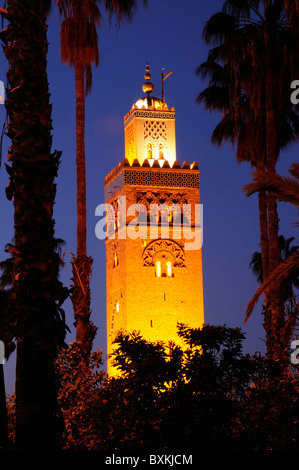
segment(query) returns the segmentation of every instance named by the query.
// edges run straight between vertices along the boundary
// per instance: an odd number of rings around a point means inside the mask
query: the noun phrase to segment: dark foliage
[[[56,365],[60,380],[59,403],[63,415],[65,428],[63,447],[69,450],[86,450],[146,452],[181,452],[215,450],[245,451],[294,450],[298,449],[299,384],[296,366],[287,370],[279,363],[266,359],[259,354],[251,356],[242,352],[243,333],[237,328],[207,325],[200,329],[192,329],[180,324],[178,334],[184,339],[186,346],[184,350],[174,345],[171,357],[163,344],[147,342],[136,332],[120,335],[117,340],[117,348],[114,355],[115,363],[119,368],[119,376],[105,379],[100,351],[90,354],[88,362],[82,361],[83,353],[78,342],[62,351]],[[14,406],[14,396],[8,406],[10,436],[13,440]]]

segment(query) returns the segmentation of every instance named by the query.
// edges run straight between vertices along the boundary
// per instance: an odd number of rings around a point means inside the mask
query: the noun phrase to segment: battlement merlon
[[[136,158],[131,165],[125,157],[105,178],[105,202],[122,187],[127,184],[134,186],[150,186],[174,188],[199,188],[199,177],[200,173],[197,161],[190,164],[185,160],[181,166],[177,160],[171,167],[166,159],[162,166],[158,160],[154,160],[152,166],[146,158],[141,166]]]

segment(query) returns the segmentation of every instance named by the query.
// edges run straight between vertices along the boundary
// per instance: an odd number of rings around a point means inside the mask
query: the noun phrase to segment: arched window
[[[147,145],[147,159],[151,159],[152,157],[152,145],[153,144],[149,143]]]
[[[161,261],[157,261],[155,264],[156,268],[156,277],[161,277],[162,272],[161,269]]]
[[[164,148],[163,144],[160,143],[159,146],[159,157],[160,159],[164,159]]]
[[[119,228],[120,222],[120,211],[117,209],[115,212],[115,217],[114,228],[115,230]]]
[[[171,261],[167,261],[166,264],[166,273],[167,277],[172,277],[173,273],[172,272],[172,265]]]
[[[155,273],[156,277],[172,277],[174,276],[173,269],[173,263],[170,259],[166,252],[160,254],[159,258],[155,261]]]
[[[150,208],[150,221],[154,224],[159,224],[161,216],[161,212],[159,211],[157,206],[154,203]]]

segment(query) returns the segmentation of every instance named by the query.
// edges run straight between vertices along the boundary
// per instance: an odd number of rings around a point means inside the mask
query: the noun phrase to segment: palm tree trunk
[[[272,90],[272,79],[270,71],[268,69],[266,80],[265,92],[266,94],[266,148],[267,170],[270,177],[276,174],[277,145],[276,124]],[[269,274],[277,267],[279,261],[278,228],[279,227],[278,218],[276,197],[270,190],[267,195],[268,211],[269,254]],[[283,316],[281,309],[281,303],[279,297],[279,293],[275,287],[269,291],[269,307],[271,311],[272,329],[271,333],[272,341],[270,355],[273,358],[282,359],[281,354],[280,327]]]
[[[263,281],[267,278],[269,270],[269,249],[268,226],[267,194],[267,191],[259,191],[258,196],[259,214],[260,234],[261,256],[262,261],[262,265]],[[266,335],[266,347],[269,352],[272,349],[271,344],[272,344],[271,337],[272,336],[270,333],[272,328],[271,311],[268,304],[269,298],[268,291],[264,291],[264,308],[263,310],[264,320],[263,324]]]
[[[85,156],[85,105],[84,70],[82,62],[76,61],[75,66],[76,107],[76,156],[77,178],[77,256],[72,258],[73,286],[75,288],[71,297],[73,305],[76,329],[76,341],[80,342],[85,352],[90,352],[96,329],[90,320],[90,281],[92,262],[92,258],[87,256],[86,239],[87,235],[86,222],[86,179]]]
[[[56,302],[62,302],[66,291],[58,280],[60,259],[56,251],[57,242],[54,236],[53,208],[56,191],[54,180],[57,175],[60,157],[58,152],[51,153],[52,138],[51,133],[52,126],[47,75],[47,29],[43,0],[7,0],[8,11],[7,44],[4,49],[9,65],[7,76],[9,83],[9,89],[6,99],[6,106],[10,120],[7,128],[12,144],[9,150],[8,159],[12,164],[10,182],[6,194],[14,202],[14,257],[12,299],[17,319],[16,409],[16,445],[18,450],[53,449],[59,447],[59,421],[56,390],[54,362],[65,337],[65,325]]]
[[[75,77],[76,99],[76,155],[77,177],[77,255],[78,257],[87,255],[86,242],[86,181],[85,156],[85,102],[84,79],[84,73],[83,64],[77,61],[75,65]]]
[[[268,218],[267,195],[267,191],[259,191],[258,194],[259,218],[260,234],[261,255],[262,261],[262,266],[263,278],[266,279],[268,275],[269,265],[269,248],[268,225]],[[257,170],[265,170],[264,161],[264,157],[261,161],[260,157],[257,162]]]

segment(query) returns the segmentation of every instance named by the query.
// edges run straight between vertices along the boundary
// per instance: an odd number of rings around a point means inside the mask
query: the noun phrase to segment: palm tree
[[[227,64],[222,65],[214,61],[215,50],[213,48],[209,54],[208,60],[200,65],[197,70],[197,74],[205,77],[210,76],[208,87],[199,93],[196,100],[198,104],[204,103],[206,109],[213,111],[217,110],[221,112],[221,120],[213,131],[211,141],[219,147],[224,142],[229,142],[236,146],[236,157],[238,163],[245,162],[251,162],[252,167],[263,168],[265,164],[264,147],[264,130],[262,120],[257,125],[252,117],[248,100],[241,87],[238,90],[238,113],[232,112],[230,100],[230,91],[234,86],[232,77]],[[262,191],[258,193],[259,218],[260,228],[260,241],[262,248],[262,260],[264,272],[267,274],[268,270],[268,232],[267,209],[267,194]]]
[[[92,81],[92,65],[98,66],[99,58],[97,28],[100,22],[101,15],[96,0],[57,0],[61,22],[61,61],[74,67],[75,75],[76,101],[76,156],[77,178],[77,254],[72,256],[73,285],[74,290],[71,296],[73,305],[76,329],[76,341],[80,342],[85,352],[90,352],[95,334],[97,329],[90,320],[90,278],[92,270],[92,258],[87,256],[86,237],[87,233],[86,226],[86,183],[85,160],[85,144],[84,140],[85,130],[85,99],[91,89]],[[136,3],[136,0],[105,0],[105,8],[109,13],[110,17],[115,14],[119,22],[125,17],[130,18]]]
[[[219,82],[218,87],[226,88],[227,97],[224,107],[223,118],[219,129],[225,139],[225,125],[230,139],[238,142],[238,149],[243,160],[250,160],[253,165],[262,170],[266,168],[269,175],[274,175],[280,149],[295,140],[295,136],[298,131],[298,116],[288,98],[290,85],[294,72],[298,67],[295,44],[295,35],[290,29],[284,17],[284,5],[282,0],[226,0],[222,12],[213,15],[204,28],[203,37],[207,44],[217,44],[209,53],[206,69],[211,76],[215,76],[215,63],[219,65],[224,64],[224,82]],[[273,193],[269,192],[259,197],[261,247],[263,263],[263,272],[266,277],[277,266],[279,259],[277,202]],[[266,308],[268,331],[276,324],[274,330],[276,335],[281,311],[280,301],[274,289],[265,290],[267,300]],[[269,347],[270,356],[275,352],[275,334]]]
[[[292,294],[292,286],[299,289],[299,283],[298,279],[299,273],[299,246],[293,246],[290,250],[289,245],[292,240],[291,237],[285,244],[281,244],[283,257],[277,267],[270,274],[266,279],[262,279],[262,283],[248,304],[246,310],[245,322],[248,320],[258,300],[263,292],[270,287],[281,292],[284,300]],[[299,164],[293,162],[289,171],[293,178],[282,176],[278,174],[271,176],[265,171],[257,171],[253,173],[253,181],[243,188],[244,192],[247,197],[258,191],[271,191],[279,201],[292,203],[299,208]],[[288,318],[282,317],[280,323],[280,329],[278,339],[281,346],[281,350],[285,352],[295,325],[299,311],[299,305],[297,302],[294,314]],[[296,226],[299,227],[298,221]]]
[[[289,277],[284,278],[280,285],[275,287],[280,290],[279,291],[285,314],[283,320],[280,330],[285,332],[283,337],[284,345],[289,344],[296,325],[296,321],[298,320],[298,309],[296,297],[294,289],[299,289],[299,271],[290,271]],[[294,240],[294,236],[287,239],[282,235],[279,235],[280,262],[284,261],[299,249],[299,246],[294,245],[292,247],[291,244]],[[253,253],[250,265],[252,271],[256,277],[259,284],[263,284],[263,278],[261,253],[257,251]]]
[[[51,152],[51,109],[46,68],[47,64],[46,8],[50,1],[36,0],[7,0],[7,10],[0,11],[9,24],[0,37],[4,42],[4,53],[9,62],[7,76],[9,87],[6,94],[6,106],[9,118],[7,134],[11,141],[8,156],[11,166],[7,166],[10,178],[6,193],[8,199],[13,200],[14,210],[14,240],[8,251],[13,254],[12,290],[9,307],[14,309],[16,316],[17,359],[16,370],[16,449],[51,449],[59,447],[59,439],[60,433],[54,365],[60,347],[64,344],[65,326],[61,305],[68,292],[58,280],[60,261],[54,231],[53,208],[56,191],[55,179],[57,175],[61,152]]]
[[[91,350],[92,343],[96,330],[90,319],[90,289],[89,285],[92,263],[92,257],[87,257],[86,236],[86,182],[85,159],[85,99],[91,88],[92,78],[92,64],[98,65],[99,61],[98,40],[96,27],[100,19],[100,13],[95,0],[57,0],[61,22],[61,60],[74,67],[75,73],[76,103],[76,158],[77,180],[77,254],[72,256],[73,285],[74,289],[71,297],[74,309],[76,332],[76,340],[82,344],[86,351]]]
[[[283,235],[279,235],[279,239],[280,261],[284,260],[295,252],[299,247],[295,245],[291,246],[291,245],[294,240],[294,236],[286,239]],[[259,284],[262,284],[263,280],[262,262],[261,257],[261,253],[257,251],[253,253],[249,266],[256,277]],[[284,297],[287,298],[293,295],[293,285],[295,288],[299,288],[299,280],[297,274],[295,277],[293,276],[289,279],[289,283],[284,287],[285,295]]]

